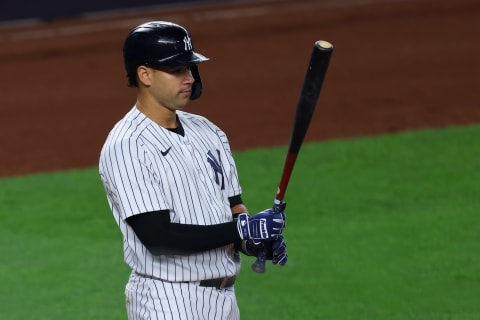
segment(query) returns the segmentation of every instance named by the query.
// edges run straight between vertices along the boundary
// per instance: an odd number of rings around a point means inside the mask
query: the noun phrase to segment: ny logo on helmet
[[[185,51],[190,51],[192,50],[192,46],[191,39],[189,36],[185,36],[183,40],[184,43]]]

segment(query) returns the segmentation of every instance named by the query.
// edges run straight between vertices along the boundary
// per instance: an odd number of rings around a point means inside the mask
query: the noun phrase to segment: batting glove
[[[271,209],[268,209],[249,217],[247,213],[238,214],[237,227],[240,236],[242,240],[254,240],[254,242],[258,242],[268,240],[276,240],[281,234],[285,225],[286,214],[282,212],[275,212]]]
[[[281,266],[283,266],[287,263],[288,259],[288,254],[286,250],[286,243],[284,240],[283,236],[280,236],[279,238],[272,243],[273,254],[272,261],[273,264],[277,264]]]
[[[287,246],[283,236],[281,234],[277,239],[272,242],[263,243],[259,245],[255,244],[253,240],[249,240],[243,241],[242,246],[242,252],[248,255],[257,257],[260,251],[266,250],[266,260],[272,260],[272,264],[277,264],[283,266],[287,263],[288,259],[288,254],[286,248]]]

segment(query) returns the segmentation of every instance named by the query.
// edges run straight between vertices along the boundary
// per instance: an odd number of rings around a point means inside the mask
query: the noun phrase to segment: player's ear
[[[137,77],[139,82],[148,87],[149,86],[151,85],[151,72],[152,70],[144,66],[139,66],[137,69]]]

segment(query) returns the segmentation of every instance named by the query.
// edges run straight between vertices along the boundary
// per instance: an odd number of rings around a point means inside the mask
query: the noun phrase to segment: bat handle
[[[251,267],[254,272],[259,273],[265,273],[266,271],[266,258],[267,250],[264,246],[259,250],[258,255],[256,261],[253,263]],[[274,212],[281,212],[285,211],[286,203],[281,200],[276,199],[274,202],[273,209]]]
[[[259,273],[265,273],[266,271],[266,250],[265,248],[261,248],[259,252],[256,260],[252,265],[251,267],[254,272]]]

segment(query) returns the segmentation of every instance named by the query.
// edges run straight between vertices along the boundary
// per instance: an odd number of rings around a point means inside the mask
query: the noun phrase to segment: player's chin
[[[176,108],[177,110],[181,110],[187,106],[190,101],[190,93],[189,95],[183,96],[178,99],[176,103]]]
[[[182,91],[179,95],[177,101],[178,105],[184,107],[189,103],[191,94],[191,91]]]

